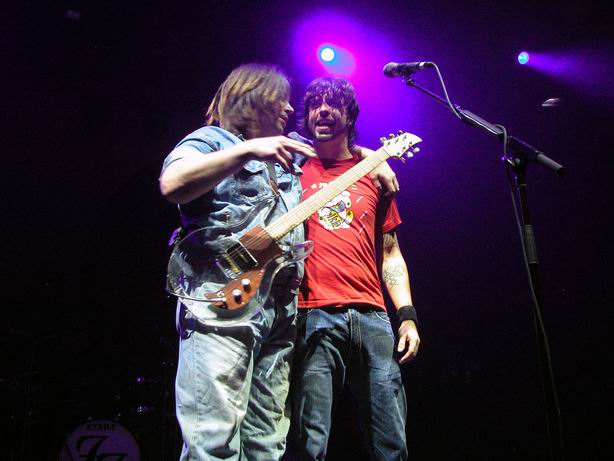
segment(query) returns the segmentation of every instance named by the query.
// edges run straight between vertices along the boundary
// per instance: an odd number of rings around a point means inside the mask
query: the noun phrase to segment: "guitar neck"
[[[325,187],[302,202],[288,213],[272,223],[264,229],[274,240],[278,240],[297,226],[306,220],[331,200],[374,169],[389,157],[388,153],[382,148],[381,148],[351,168]]]

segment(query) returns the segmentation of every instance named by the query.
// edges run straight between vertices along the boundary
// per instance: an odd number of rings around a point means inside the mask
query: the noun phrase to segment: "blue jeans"
[[[292,434],[299,459],[325,460],[335,402],[346,384],[357,402],[360,419],[360,427],[370,459],[395,461],[407,459],[405,428],[406,414],[406,399],[399,366],[395,358],[395,339],[388,316],[384,311],[353,309],[330,309],[299,310],[297,325],[298,330],[293,373],[292,406]]]
[[[271,461],[279,459],[285,450],[285,442],[290,423],[286,401],[288,393],[293,346],[296,334],[296,297],[284,286],[277,289],[273,287],[268,306],[252,318],[231,326],[216,327],[204,325],[194,319],[183,305],[179,306],[180,349],[176,383],[176,410],[184,441],[181,461],[206,460],[228,460]]]

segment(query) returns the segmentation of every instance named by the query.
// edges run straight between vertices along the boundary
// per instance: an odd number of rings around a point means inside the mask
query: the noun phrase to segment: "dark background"
[[[145,459],[176,459],[179,443],[174,419],[172,391],[177,339],[174,330],[174,301],[164,294],[166,242],[177,221],[176,209],[160,197],[156,181],[162,160],[180,138],[202,124],[202,111],[229,70],[246,61],[276,62],[288,70],[294,81],[293,102],[296,107],[306,82],[323,72],[305,75],[289,50],[293,26],[314,7],[308,3],[266,2],[107,2],[61,1],[14,3],[2,11],[2,203],[2,298],[0,404],[3,459],[55,459],[68,433],[88,419],[115,419],[137,436]],[[494,2],[330,2],[330,6],[373,28],[383,28],[405,53],[389,61],[433,60],[439,64],[454,101],[543,150],[568,168],[563,178],[532,164],[528,173],[530,203],[541,264],[545,319],[564,424],[567,460],[613,460],[611,338],[612,235],[609,224],[612,192],[612,20],[604,5],[576,1],[498,4]],[[420,313],[422,343],[419,358],[403,369],[409,403],[408,440],[413,460],[545,460],[544,410],[528,286],[498,143],[483,133],[457,122],[445,109],[414,90],[381,76],[362,100],[361,143],[375,148],[374,136],[403,127],[424,137],[423,156],[412,159],[411,169],[394,163],[402,188],[398,200],[404,222],[400,242],[410,266],[415,303]],[[521,48],[583,50],[576,75],[563,79],[520,68],[513,60]],[[355,415],[351,405],[337,416],[330,459],[362,459]],[[368,118],[380,105],[390,105],[393,122]],[[551,96],[564,99],[561,107],[544,109],[540,103]],[[432,73],[421,80],[436,93],[442,92]],[[377,87],[398,95],[398,104],[377,95]],[[582,59],[607,63],[602,66],[582,67]]]

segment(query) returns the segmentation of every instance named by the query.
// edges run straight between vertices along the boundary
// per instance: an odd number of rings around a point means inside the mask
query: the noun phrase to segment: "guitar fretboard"
[[[388,153],[382,147],[368,157],[367,157],[310,197],[302,202],[287,214],[272,223],[264,229],[274,240],[278,240],[293,229],[311,216],[331,200],[374,169],[389,157]]]

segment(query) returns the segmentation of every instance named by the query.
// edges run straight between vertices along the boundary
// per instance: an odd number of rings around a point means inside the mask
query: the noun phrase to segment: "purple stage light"
[[[307,82],[316,77],[328,74],[340,75],[349,78],[355,86],[366,80],[372,81],[374,73],[380,78],[382,66],[401,54],[393,52],[388,40],[375,30],[371,30],[360,20],[342,12],[327,9],[313,11],[302,18],[298,18],[294,27],[293,48],[293,53],[299,72]]]
[[[594,45],[572,48],[564,50],[532,51],[530,68],[551,77],[577,89],[598,100],[610,102],[614,100],[614,84],[610,76],[614,73],[614,61],[610,49],[602,45]]]
[[[525,51],[522,51],[518,56],[517,58],[519,63],[522,65],[527,64],[529,61],[529,53]]]
[[[317,51],[318,61],[327,73],[346,76],[351,76],[354,72],[356,64],[356,60],[353,53],[339,45],[328,42],[317,47]]]

